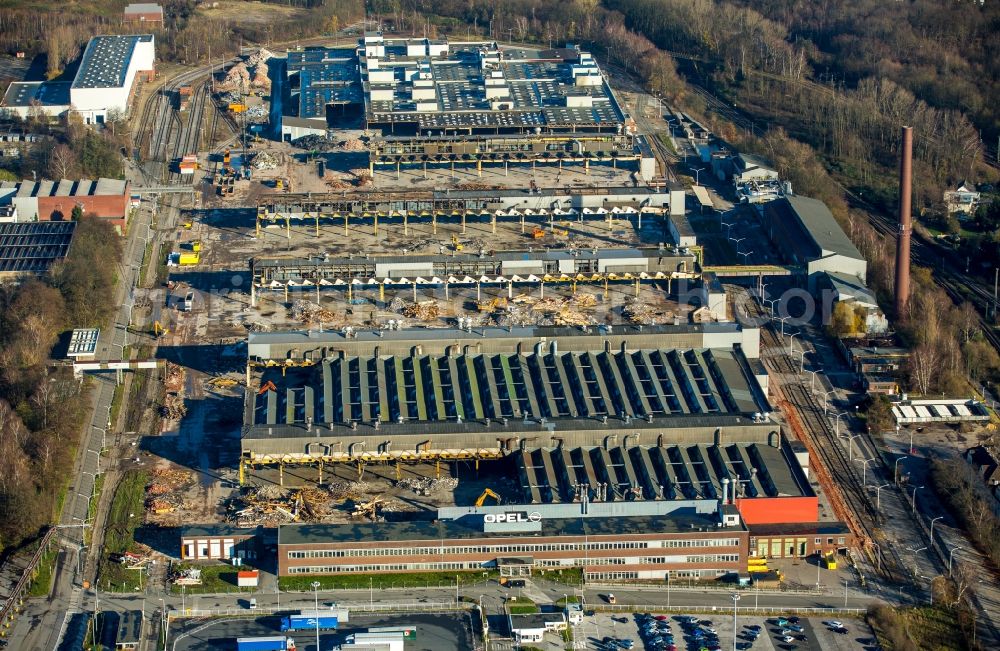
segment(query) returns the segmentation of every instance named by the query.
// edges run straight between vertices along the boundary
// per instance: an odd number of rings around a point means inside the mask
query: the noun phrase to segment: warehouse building
[[[92,37],[87,46],[70,90],[70,98],[73,110],[80,115],[86,124],[102,124],[111,110],[126,113],[138,81],[151,80],[155,72],[155,42],[152,34],[118,36],[114,35]]]
[[[803,266],[808,277],[810,290],[814,290],[817,280],[823,271],[857,277],[862,285],[866,284],[867,263],[863,256],[850,240],[828,208],[821,200],[793,195],[763,204],[762,221],[768,236],[788,262]]]
[[[632,165],[642,180],[651,180],[655,172],[655,157],[635,134],[635,121],[623,111],[592,55],[577,48],[536,49],[501,45],[493,41],[455,43],[434,39],[388,39],[378,32],[366,32],[356,49],[336,48],[295,49],[288,52],[289,85],[301,119],[326,119],[333,127],[361,125],[379,134],[369,145],[371,171],[383,165],[397,169],[403,166],[441,167],[499,165],[578,164],[589,170],[590,165]]]
[[[64,179],[59,181],[44,180],[40,181],[0,182],[0,206],[9,205],[14,207],[20,221],[61,221],[70,219],[74,208],[78,207],[86,214],[92,214],[109,221],[121,235],[126,232],[128,215],[131,209],[130,198],[130,181],[101,178],[96,180],[75,180]]]
[[[602,327],[586,333],[574,328],[517,328],[470,332],[441,329],[426,332],[340,333],[263,333],[250,336],[248,385],[260,390],[247,392],[242,443],[244,461],[252,463],[317,462],[321,460],[501,457],[520,449],[555,446],[605,446],[609,440],[724,442],[740,440],[776,445],[778,427],[767,415],[771,408],[742,347],[678,349],[661,348],[670,337],[733,342],[747,334],[737,324],[698,324],[694,326]]]
[[[130,101],[137,87],[137,82],[151,79],[155,73],[155,40],[152,34],[136,35],[110,35],[93,37],[88,43],[73,82],[17,82],[8,87],[0,111],[26,118],[39,112],[51,118],[59,117],[71,110],[77,113],[86,124],[103,124],[111,111],[127,114]]]

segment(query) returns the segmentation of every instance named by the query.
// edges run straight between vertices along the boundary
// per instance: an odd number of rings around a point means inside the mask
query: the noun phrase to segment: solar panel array
[[[130,61],[137,43],[147,41],[153,37],[149,35],[117,35],[115,36],[99,36],[92,38],[85,52],[73,84],[73,88],[117,88],[124,84]]]
[[[54,262],[65,257],[68,252],[75,230],[76,222],[66,221],[64,222],[28,222],[0,223],[0,273],[39,273],[47,271]]]

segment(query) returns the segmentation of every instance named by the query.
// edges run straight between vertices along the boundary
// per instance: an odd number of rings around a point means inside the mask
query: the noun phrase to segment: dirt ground
[[[277,4],[251,1],[213,0],[204,3],[198,8],[197,13],[206,17],[217,19],[223,19],[235,23],[271,23],[299,17],[306,14],[307,9]]]

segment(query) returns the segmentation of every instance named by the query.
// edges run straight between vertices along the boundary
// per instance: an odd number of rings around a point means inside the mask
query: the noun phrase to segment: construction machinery
[[[153,328],[153,334],[155,338],[161,338],[169,333],[169,329],[165,327],[158,321],[154,321]]]
[[[279,178],[275,180],[275,184],[274,186],[276,190],[283,190],[284,188],[284,184],[283,179]]]
[[[270,391],[277,391],[277,388],[273,381],[269,380],[266,383],[262,384],[258,392],[258,395],[262,395]]]
[[[192,228],[194,223],[190,221],[186,221],[182,223],[183,228],[187,230],[193,229]]]
[[[231,149],[225,149],[223,156],[223,163],[224,167],[230,167],[231,163]]]
[[[195,252],[200,252],[202,248],[202,245],[200,240],[196,240],[191,243],[191,250]]]
[[[531,232],[531,237],[534,239],[541,239],[545,237],[545,230],[535,225]]]
[[[457,236],[453,235],[451,237],[452,246],[454,251],[459,252],[464,250],[464,245],[458,240]]]
[[[497,504],[501,504],[502,500],[501,496],[489,488],[487,487],[475,502],[475,506],[479,507],[483,506],[487,498],[491,497],[495,500]]]
[[[476,304],[477,308],[480,313],[491,313],[498,310],[503,310],[507,308],[508,302],[506,298],[492,298],[494,299],[477,301]]]
[[[240,383],[232,378],[224,376],[217,376],[212,378],[208,382],[208,384],[213,387],[222,389],[225,388],[230,388],[235,386]]]

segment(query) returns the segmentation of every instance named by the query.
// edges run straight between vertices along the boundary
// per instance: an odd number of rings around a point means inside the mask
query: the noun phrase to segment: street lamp
[[[900,461],[908,458],[908,456],[902,456],[897,458],[894,465],[894,483],[898,484],[899,480],[898,473],[898,468]]]
[[[858,433],[860,434],[848,435],[849,443],[849,460],[853,461],[853,441],[854,439],[862,436],[862,434]]]
[[[863,467],[863,486],[866,486],[866,474],[867,464],[877,460],[877,456],[869,459],[862,459]]]
[[[738,631],[737,624],[737,604],[741,597],[738,593],[733,593],[731,597],[733,601],[734,607],[733,615],[734,627],[733,650],[736,651],[737,646],[736,637],[736,632]]]
[[[946,516],[938,516],[931,519],[930,526],[930,538],[932,545],[934,541],[933,535],[935,522],[942,519]]]
[[[949,553],[948,569],[949,577],[951,576],[952,572],[952,564],[953,556],[954,552],[963,549],[963,547],[959,546],[958,547],[952,548]]]
[[[881,489],[886,488],[892,486],[892,483],[887,483],[876,487],[877,500],[876,501],[876,510],[879,511],[880,509],[880,493]]]
[[[835,420],[835,432],[838,439],[840,436],[839,426],[840,418],[844,416],[848,416],[849,412],[844,411],[837,414]]]
[[[804,372],[811,374],[811,381],[810,385],[811,391],[815,392],[815,385],[816,377],[818,373],[822,372],[822,368],[814,370],[804,369]]]
[[[314,612],[313,614],[315,622],[316,646],[316,650],[319,651],[320,647],[320,637],[318,599],[318,589],[320,585],[320,581],[314,580],[310,584],[314,592]]]
[[[913,488],[913,492],[911,498],[911,509],[915,511],[915,499],[917,492],[921,489],[925,487],[923,486],[918,486],[920,487],[915,487]]]
[[[767,303],[769,307],[771,314],[772,319],[775,318],[774,311],[774,304],[781,302],[781,297],[774,299],[767,299],[762,297],[761,299],[762,303]]]
[[[776,317],[772,316],[772,319],[779,320],[781,324],[781,328],[780,333],[783,339],[785,335],[785,321],[793,317],[789,315],[784,317]]]
[[[737,223],[735,222],[728,222],[720,221],[721,225],[726,227],[727,229],[727,240],[730,236],[731,232],[731,227]]]
[[[909,428],[910,432],[909,443],[909,447],[908,449],[910,454],[914,454],[913,441],[914,428]]]
[[[750,251],[744,252],[737,251],[737,255],[744,256],[744,260],[743,264],[746,265],[748,257],[754,253],[754,252],[755,251],[751,250]]]
[[[704,171],[706,169],[704,168],[691,168],[691,171],[695,172],[696,176],[696,181],[695,185],[697,186],[700,185],[700,171]]]
[[[837,389],[835,388],[830,390],[822,393],[823,397],[824,416],[826,416],[828,412],[828,405],[830,404],[829,397],[832,394],[836,393]]]

